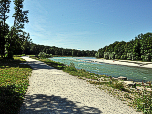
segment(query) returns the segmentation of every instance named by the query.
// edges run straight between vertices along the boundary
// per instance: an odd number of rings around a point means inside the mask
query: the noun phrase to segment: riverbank
[[[127,77],[128,80],[136,82],[140,82],[144,81],[145,83],[151,81],[152,81],[152,77],[151,77],[152,72],[150,68],[145,68],[141,67],[143,63],[144,64],[148,64],[149,62],[131,61],[128,60],[128,62],[125,60],[111,60],[101,59],[89,58],[81,57],[65,58],[60,57],[58,58],[47,58],[51,60],[60,62],[64,64],[69,65],[69,61],[74,63],[76,68],[80,69],[84,69],[90,72],[98,74],[103,74],[114,77],[116,78],[120,76]],[[121,65],[118,65],[119,64]]]
[[[112,64],[118,65],[131,66],[139,67],[148,68],[152,68],[152,62],[144,62],[136,61],[122,60],[113,60],[99,59],[83,59],[85,60],[89,60],[91,62],[103,63]]]

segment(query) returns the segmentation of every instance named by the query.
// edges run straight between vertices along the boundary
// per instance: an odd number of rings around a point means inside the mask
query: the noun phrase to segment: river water
[[[152,81],[152,69],[146,68],[144,68],[129,66],[115,65],[103,63],[97,63],[91,62],[87,60],[83,60],[86,59],[97,59],[93,57],[54,57],[52,58],[48,58],[51,60],[62,63],[68,65],[70,65],[71,62],[73,62],[75,66],[75,68],[79,69],[83,69],[90,72],[102,75],[104,74],[105,75],[115,77],[123,76],[128,78],[129,81],[130,79],[136,82],[136,81],[140,82],[144,81],[144,82],[148,81]]]

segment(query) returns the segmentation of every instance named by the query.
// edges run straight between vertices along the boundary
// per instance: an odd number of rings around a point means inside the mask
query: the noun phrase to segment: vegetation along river
[[[73,62],[75,66],[75,68],[79,69],[83,69],[90,72],[102,75],[104,74],[105,75],[115,77],[123,76],[128,78],[129,81],[130,79],[136,82],[137,80],[137,82],[148,81],[152,81],[152,69],[146,68],[144,68],[129,66],[115,65],[102,63],[98,63],[90,62],[86,60],[82,60],[85,59],[97,59],[93,57],[54,57],[52,58],[48,58],[51,60],[62,63],[68,65],[70,65],[71,62]]]

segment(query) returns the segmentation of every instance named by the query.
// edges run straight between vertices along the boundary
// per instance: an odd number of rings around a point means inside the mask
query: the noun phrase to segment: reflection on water
[[[103,75],[104,74],[108,76],[118,77],[120,76],[124,76],[135,81],[141,81],[146,79],[148,81],[152,81],[152,69],[144,68],[129,66],[116,65],[103,63],[96,63],[86,60],[82,60],[85,59],[97,59],[93,57],[55,57],[53,58],[48,58],[51,60],[62,63],[68,65],[72,62],[74,63],[76,68],[79,69],[83,69],[90,72]],[[144,79],[142,78],[147,77]]]

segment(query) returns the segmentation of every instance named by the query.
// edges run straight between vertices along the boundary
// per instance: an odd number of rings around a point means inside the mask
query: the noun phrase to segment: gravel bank
[[[62,114],[66,113],[75,114],[142,114],[141,112],[137,112],[132,108],[128,106],[121,101],[109,95],[102,90],[89,83],[88,83],[84,80],[78,79],[77,77],[69,75],[69,74],[62,71],[63,70],[58,70],[48,66],[42,62],[27,57],[23,57],[27,62],[27,63],[33,67],[33,71],[32,72],[31,77],[29,77],[29,83],[30,85],[25,96],[25,100],[20,110],[20,114]]]
[[[141,67],[146,68],[152,68],[152,62],[142,62],[136,61],[122,60],[113,60],[99,59],[83,59],[86,60],[90,60],[90,62],[93,61],[99,63],[99,62],[104,63],[110,64],[114,64],[117,65],[115,64],[119,65],[128,66],[140,67],[143,68]]]

